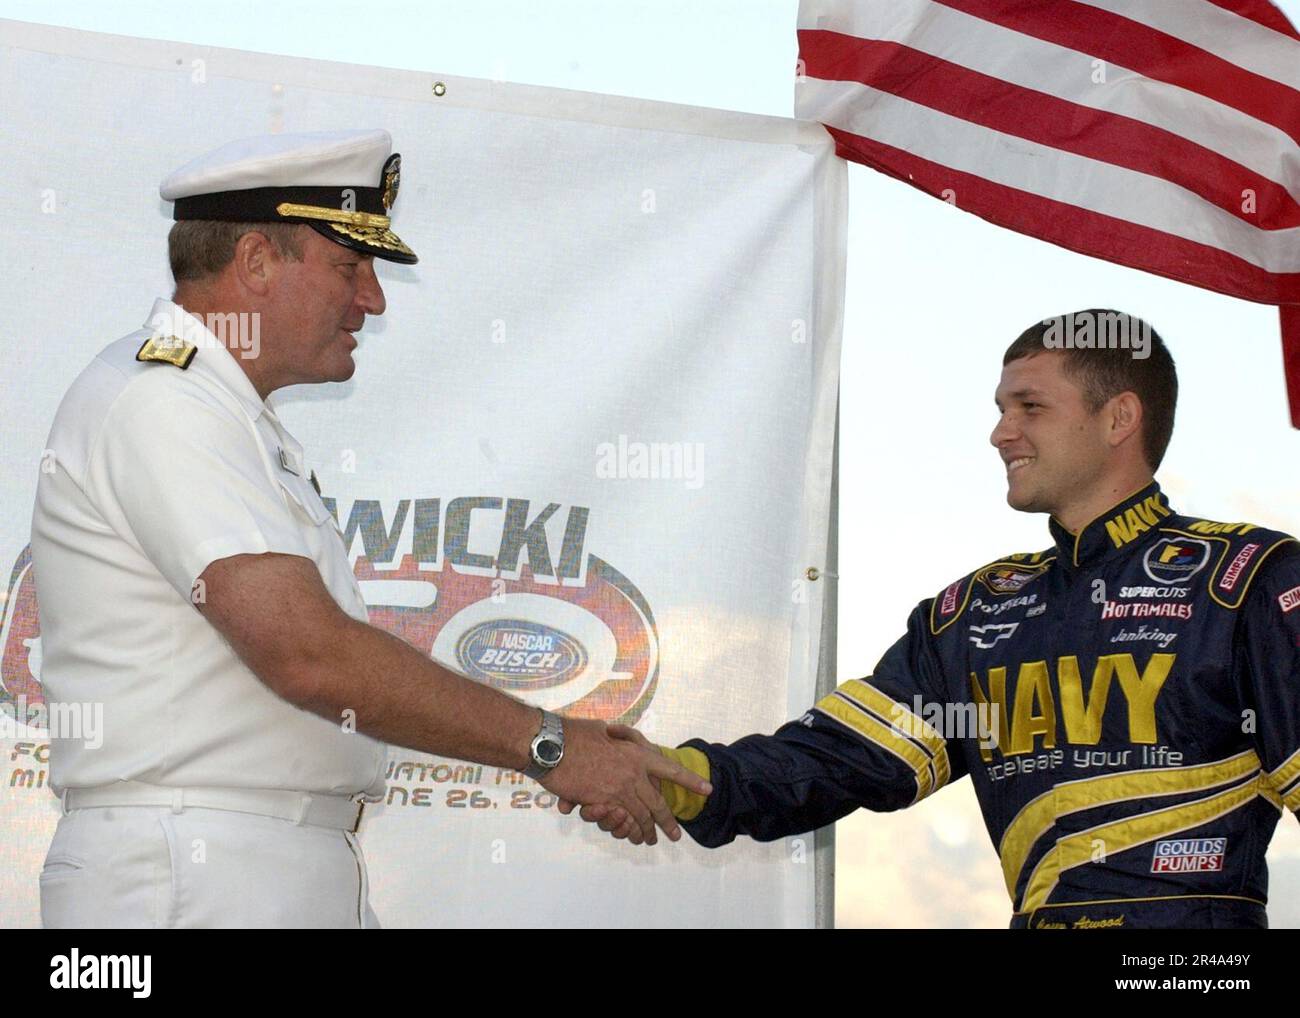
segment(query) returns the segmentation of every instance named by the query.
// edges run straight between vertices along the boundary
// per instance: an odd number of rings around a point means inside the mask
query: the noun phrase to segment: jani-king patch
[[[1223,867],[1227,838],[1214,838],[1173,839],[1157,841],[1154,848],[1151,873],[1164,873],[1221,872]]]

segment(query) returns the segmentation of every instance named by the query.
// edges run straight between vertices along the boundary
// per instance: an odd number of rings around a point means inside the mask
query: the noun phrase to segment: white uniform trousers
[[[379,923],[368,902],[368,876],[357,836],[347,831],[246,813],[193,807],[114,806],[74,809],[60,819],[40,876],[41,915],[44,928],[379,928]]]

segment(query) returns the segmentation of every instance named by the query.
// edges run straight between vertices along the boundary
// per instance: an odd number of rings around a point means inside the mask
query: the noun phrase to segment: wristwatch
[[[543,710],[543,720],[539,731],[532,741],[530,748],[531,763],[523,772],[527,777],[538,780],[548,773],[562,761],[564,753],[564,735],[562,718],[552,712]]]

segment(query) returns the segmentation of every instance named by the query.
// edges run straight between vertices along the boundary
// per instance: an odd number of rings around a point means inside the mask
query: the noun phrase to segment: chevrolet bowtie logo
[[[999,640],[1009,639],[1018,628],[1019,622],[1002,624],[988,624],[978,627],[972,626],[969,630],[969,639],[978,649],[991,649]]]

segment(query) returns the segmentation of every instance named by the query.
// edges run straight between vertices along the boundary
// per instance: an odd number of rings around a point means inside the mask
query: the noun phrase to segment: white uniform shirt
[[[162,785],[272,788],[334,794],[383,794],[385,745],[289,704],[261,682],[191,603],[195,581],[211,561],[243,553],[281,552],[311,558],[339,606],[359,621],[368,617],[336,523],[313,487],[299,445],[263,401],[231,352],[209,333],[187,368],[134,359],[155,322],[177,316],[193,329],[203,326],[169,301],[157,301],[145,328],[107,346],[74,382],[57,410],[39,480],[32,527],[33,568],[41,623],[43,685],[50,702],[103,703],[102,746],[64,737],[51,739],[50,783],[55,792],[131,779]]]

